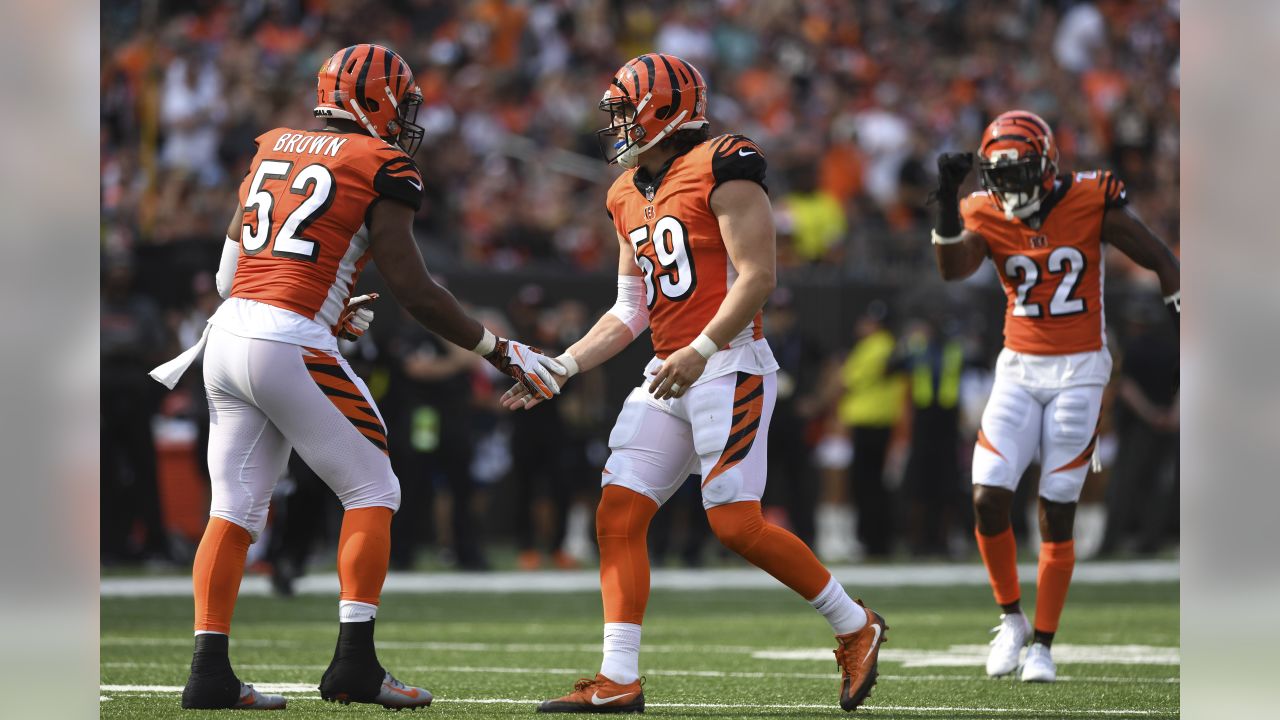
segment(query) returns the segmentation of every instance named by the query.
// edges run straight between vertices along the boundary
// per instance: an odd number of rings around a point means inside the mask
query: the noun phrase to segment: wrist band
[[[484,328],[484,334],[478,344],[471,351],[482,356],[488,355],[496,346],[497,338],[488,328]]]
[[[931,230],[931,240],[934,245],[949,245],[958,243],[962,240],[963,232],[959,233],[953,237],[943,237],[935,230]]]
[[[567,377],[571,377],[579,373],[580,369],[578,363],[568,351],[566,351],[554,359],[558,362],[566,369]]]
[[[715,342],[704,333],[693,340],[689,345],[705,359],[709,359],[719,348]]]
[[[1164,303],[1171,308],[1173,312],[1180,314],[1180,289],[1170,295],[1163,298]]]

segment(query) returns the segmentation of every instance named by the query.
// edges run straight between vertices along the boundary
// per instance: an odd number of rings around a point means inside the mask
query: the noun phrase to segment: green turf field
[[[987,718],[1178,717],[1178,591],[1175,583],[1074,586],[1055,648],[1060,681],[1050,686],[986,679],[982,668],[989,628],[999,620],[986,589],[980,587],[875,589],[863,594],[891,626],[880,660],[881,679],[867,705],[855,715],[879,718]],[[641,660],[648,715],[676,718],[844,717],[838,707],[833,642],[825,623],[801,600],[785,590],[654,592],[649,605]],[[429,687],[437,702],[420,714],[464,718],[532,716],[536,701],[568,692],[574,680],[599,669],[600,601],[595,593],[388,595],[383,599],[378,628],[380,659],[400,680]],[[177,690],[184,682],[190,657],[190,600],[178,598],[107,598],[102,601],[101,714],[103,718],[211,717],[225,713],[181,712]],[[320,701],[314,688],[333,650],[336,608],[332,599],[310,596],[287,600],[251,596],[240,599],[233,631],[232,660],[242,680],[260,685],[281,685],[290,702],[286,718],[377,716],[387,711],[366,706],[341,707]]]

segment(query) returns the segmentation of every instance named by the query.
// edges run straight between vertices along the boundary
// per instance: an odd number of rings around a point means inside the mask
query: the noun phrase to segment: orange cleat
[[[558,569],[567,570],[578,569],[581,565],[579,561],[571,555],[563,551],[558,550],[553,555],[553,563]]]
[[[845,711],[854,711],[866,700],[876,682],[878,671],[878,654],[880,645],[887,641],[886,632],[888,628],[882,616],[865,606],[860,598],[856,602],[866,610],[867,624],[861,629],[852,633],[836,636],[838,647],[834,652],[841,673],[840,706]]]
[[[521,570],[528,571],[536,570],[540,568],[542,564],[542,558],[540,552],[536,550],[526,550],[520,552],[517,560],[518,566]]]
[[[563,697],[542,702],[537,708],[538,713],[644,713],[643,679],[624,685],[616,683],[600,673],[593,679],[580,679],[575,683],[574,691]]]

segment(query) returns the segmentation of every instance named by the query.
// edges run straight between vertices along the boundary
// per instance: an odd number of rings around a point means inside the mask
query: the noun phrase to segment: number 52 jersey
[[[256,138],[258,150],[238,192],[244,213],[240,239],[241,248],[230,296],[209,322],[238,335],[286,342],[324,349],[337,348],[333,329],[369,257],[368,215],[376,203],[390,199],[419,209],[422,199],[422,178],[411,160],[398,148],[368,134],[277,128]]]
[[[1105,346],[1105,320],[1103,310],[1103,250],[1100,236],[1105,211],[1125,206],[1127,199],[1123,183],[1107,171],[1090,171],[1061,176],[1053,192],[1046,198],[1042,225],[1036,229],[1017,219],[1009,221],[987,192],[974,192],[960,205],[966,228],[981,235],[986,241],[1007,297],[1005,324],[1005,347],[1012,351],[1032,355],[1068,355],[1102,350]]]
[[[664,358],[693,341],[711,321],[737,277],[715,215],[710,206],[711,195],[719,185],[732,180],[747,180],[764,185],[767,164],[759,147],[743,136],[723,135],[704,142],[672,159],[653,179],[633,168],[620,175],[607,193],[606,208],[620,237],[628,239],[644,278],[654,356],[646,372],[655,372]],[[712,356],[697,384],[731,372],[744,372],[760,375],[775,371],[778,366],[763,336],[762,313],[758,313],[726,346]]]

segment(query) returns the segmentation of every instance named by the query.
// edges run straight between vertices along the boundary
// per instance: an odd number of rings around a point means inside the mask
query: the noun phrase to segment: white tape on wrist
[[[719,348],[715,342],[704,333],[693,340],[689,345],[705,359],[709,359]]]
[[[475,353],[482,356],[488,355],[496,346],[497,338],[489,329],[485,328],[484,334],[478,344],[471,350]]]
[[[579,365],[570,353],[567,351],[554,359],[566,369],[566,378],[574,376],[580,372]]]
[[[1172,307],[1174,311],[1180,315],[1180,290],[1170,295],[1163,298],[1164,303]]]
[[[936,230],[931,230],[931,240],[934,245],[949,245],[959,243],[963,237],[963,232],[953,237],[944,237],[939,235]]]

